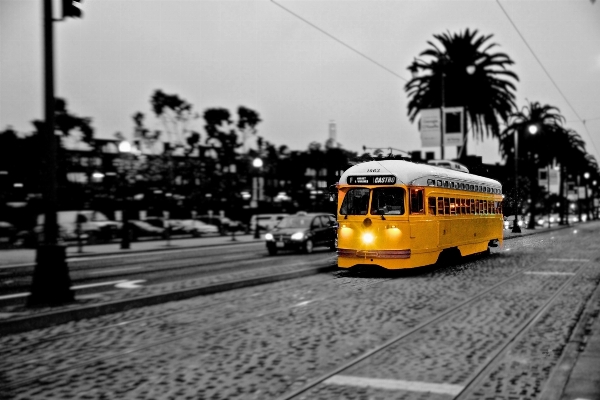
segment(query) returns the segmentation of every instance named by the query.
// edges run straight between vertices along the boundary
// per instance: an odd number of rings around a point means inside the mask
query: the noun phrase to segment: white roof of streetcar
[[[339,184],[348,184],[348,176],[373,176],[392,175],[396,177],[396,184],[400,184],[420,186],[438,186],[438,180],[477,186],[493,189],[492,192],[501,193],[502,186],[498,181],[488,178],[464,172],[438,167],[428,164],[422,164],[401,160],[383,160],[379,161],[371,161],[358,164],[351,167],[343,173],[339,180]],[[435,180],[435,185],[431,184],[430,180]]]

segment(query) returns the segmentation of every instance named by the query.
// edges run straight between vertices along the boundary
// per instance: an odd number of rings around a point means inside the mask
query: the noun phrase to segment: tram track
[[[123,346],[125,350],[99,355],[87,354],[85,360],[61,367],[47,367],[45,372],[37,370],[35,376],[14,380],[4,384],[0,383],[0,390],[7,390],[60,374],[80,369],[106,361],[128,356],[135,353],[188,338],[195,335],[200,336],[207,334],[214,334],[223,335],[230,331],[237,329],[245,323],[283,313],[287,313],[300,307],[319,306],[323,301],[340,296],[339,291],[329,296],[323,296],[270,309],[274,302],[265,302],[257,304],[253,304],[253,308],[270,310],[247,313],[241,317],[227,318],[226,322],[198,329],[193,329],[173,336],[168,332],[163,336],[134,347]],[[527,271],[535,268],[547,260],[543,260],[522,271],[513,274],[504,280],[481,292],[459,303],[375,348],[366,352],[335,369],[312,380],[303,387],[279,399],[293,399],[333,376],[384,350],[400,341],[441,320],[456,311],[474,302],[494,290],[522,276]],[[161,314],[118,323],[69,335],[60,335],[53,338],[45,338],[37,343],[47,347],[54,342],[71,338],[80,337],[90,334],[113,329],[119,329],[132,324],[142,324],[147,321],[154,321],[164,318],[172,317],[176,314],[187,314],[210,307],[224,304],[227,301],[220,301],[208,305],[204,304],[177,312],[171,311]],[[33,356],[22,359],[18,363],[25,368],[29,368],[44,356],[37,352]],[[26,343],[1,352],[4,357],[8,356],[22,349],[31,348],[36,343]],[[361,288],[370,288],[374,286],[383,284],[394,279],[377,277],[366,284],[362,283]],[[61,353],[61,360],[69,358],[69,354],[78,353],[82,349],[73,349],[69,352]],[[348,279],[348,283],[352,284],[352,279]],[[337,286],[343,289],[345,284]],[[103,353],[103,348],[97,351]]]
[[[88,355],[84,361],[78,362],[62,367],[48,367],[46,372],[38,372],[32,377],[24,378],[5,383],[0,383],[0,391],[7,390],[18,387],[62,373],[79,369],[105,361],[121,357],[125,357],[133,353],[187,338],[191,336],[217,332],[222,335],[249,321],[254,321],[281,313],[286,313],[297,308],[319,303],[339,295],[339,292],[328,296],[321,296],[299,302],[297,300],[292,304],[271,308],[274,302],[270,301],[252,304],[252,308],[257,308],[261,310],[267,309],[270,311],[263,311],[248,313],[237,311],[237,314],[245,314],[241,317],[227,318],[226,322],[197,329],[192,329],[182,334],[170,337],[168,332],[162,337],[133,348],[123,345],[127,349],[115,353],[98,356]],[[205,304],[179,311],[170,311],[156,315],[139,318],[70,334],[46,337],[36,342],[25,343],[0,351],[0,357],[15,357],[15,353],[26,349],[30,351],[42,345],[46,347],[60,340],[66,340],[113,329],[118,329],[135,324],[142,324],[148,321],[156,321],[162,318],[171,318],[176,314],[189,314],[195,311],[226,304],[229,300],[221,300],[209,304]],[[22,358],[18,361],[22,369],[27,369],[44,356],[37,352],[28,357]],[[361,288],[366,288],[384,283],[390,279],[376,279],[367,284],[363,284]],[[62,353],[60,357],[63,360],[81,351],[78,347]],[[287,288],[275,289],[282,292],[288,290]],[[12,370],[20,369],[13,365]],[[310,284],[306,283],[305,287],[310,288]],[[52,348],[51,352],[56,352],[56,348]],[[0,377],[4,376],[1,369]],[[256,296],[247,296],[248,299]]]
[[[409,339],[418,334],[427,328],[470,305],[488,294],[523,276],[528,271],[530,271],[545,263],[546,259],[538,262],[522,271],[515,273],[498,283],[466,299],[436,315],[420,323],[416,326],[400,334],[389,339],[380,345],[371,349],[335,368],[311,380],[302,386],[287,394],[280,396],[275,400],[290,400],[294,399],[305,398],[300,396],[315,388],[329,379],[344,372],[379,353],[399,344],[402,340]],[[575,275],[561,286],[561,290],[557,292],[528,320],[521,325],[525,326],[517,331],[519,335],[525,327],[530,325],[531,320],[537,318],[542,311],[544,311],[554,298],[564,290],[578,275]],[[468,380],[474,382],[493,361],[497,359],[502,351],[498,351],[485,366],[478,371]],[[510,343],[515,339],[513,338],[507,342]]]
[[[241,330],[245,331],[244,324],[259,319],[275,318],[279,314],[289,313],[293,310],[302,310],[302,314],[309,312],[311,307],[322,307],[321,304],[332,296],[327,296],[322,298],[306,299],[300,304],[296,303],[272,308],[275,304],[271,302],[265,302],[261,304],[253,304],[253,308],[267,311],[260,311],[224,322],[218,323],[213,326],[186,332],[179,335],[164,336],[130,347],[116,354],[108,354],[104,357],[92,357],[73,366],[64,366],[50,370],[47,374],[37,373],[35,377],[18,381],[14,380],[4,386],[0,385],[0,390],[10,390],[18,385],[27,385],[39,380],[49,381],[57,374],[65,374],[62,376],[70,376],[70,371],[82,370],[89,367],[95,369],[96,365],[103,364],[108,361],[130,356],[135,353],[150,352],[156,347],[167,346],[180,340],[189,339],[194,339],[196,335],[200,341],[204,338],[216,335],[221,336]],[[297,392],[300,380],[294,379],[288,388],[296,390],[287,394],[282,394],[288,390],[276,390],[283,395],[277,399],[300,398],[332,377],[360,363],[385,351],[392,346],[402,343],[404,339],[409,340],[438,322],[455,315],[494,290],[507,286],[512,282],[516,282],[527,275],[537,278],[534,269],[554,259],[549,257],[530,264],[519,271],[512,274],[505,279],[475,294],[469,293],[469,297],[451,307],[433,316],[431,320],[423,320],[417,325],[410,328],[394,343],[390,343],[391,339],[384,341],[383,345],[388,344],[388,346],[379,350],[375,346],[371,350],[363,351],[353,359],[339,363],[340,367],[332,368],[327,374],[317,375],[316,370],[308,369],[306,378],[310,379],[309,383],[319,381],[314,385],[301,392]],[[567,277],[567,273],[556,274],[555,284],[552,288],[553,292],[542,305],[536,304],[535,311],[530,313],[526,319],[520,320],[518,325],[510,332],[510,336],[500,342],[485,362],[478,361],[477,368],[473,369],[469,377],[460,382],[462,392],[452,395],[461,399],[469,397],[474,389],[498,364],[505,353],[511,348],[512,344],[520,340],[544,313],[546,313],[553,303],[574,281],[580,277],[584,268],[580,266],[577,270],[568,273],[572,277]],[[356,283],[355,279],[349,279],[338,286],[354,289],[359,288],[372,289],[370,285],[363,282]],[[371,282],[375,285],[387,283],[391,279],[379,279]],[[32,366],[35,362],[35,358],[31,358],[25,365]],[[212,345],[208,345],[205,351],[210,351]],[[345,366],[347,368],[335,373],[338,369]],[[541,289],[545,296],[547,294],[546,289]],[[150,320],[155,317],[150,316],[144,320]],[[110,367],[106,365],[101,369],[105,370]],[[61,359],[65,358],[65,354],[60,354]],[[121,362],[117,361],[111,365],[117,365]],[[168,317],[167,313],[160,317]],[[562,283],[558,286],[559,278]],[[462,278],[469,278],[465,274]],[[317,376],[312,379],[310,375]],[[182,313],[189,312],[185,309]],[[589,260],[577,260],[583,262]],[[175,343],[175,347],[181,346]],[[79,377],[82,373],[76,373]],[[101,353],[100,348],[96,349]],[[468,265],[464,270],[468,270]],[[217,302],[214,307],[218,307]],[[119,325],[114,323],[114,327]],[[138,358],[147,357],[145,355]],[[330,374],[333,369],[334,374]],[[451,273],[447,275],[456,275]]]

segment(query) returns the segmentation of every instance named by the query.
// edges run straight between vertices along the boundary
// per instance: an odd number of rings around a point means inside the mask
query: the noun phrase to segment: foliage
[[[500,131],[498,118],[506,121],[515,105],[515,87],[513,80],[518,82],[518,76],[507,68],[515,63],[505,54],[499,52],[493,53],[489,52],[498,44],[488,42],[493,35],[479,35],[477,30],[471,31],[467,28],[465,32],[452,34],[448,33],[433,35],[441,43],[441,48],[431,41],[426,42],[431,46],[421,53],[429,61],[417,59],[407,68],[412,72],[425,71],[425,75],[414,77],[404,86],[409,98],[408,115],[412,122],[422,109],[441,107],[443,100],[445,108],[463,106],[472,126],[474,137],[492,136],[497,137]]]

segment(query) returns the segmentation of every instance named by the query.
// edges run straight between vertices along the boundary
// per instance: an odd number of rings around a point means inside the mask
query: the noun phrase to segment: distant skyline
[[[338,142],[348,150],[362,152],[362,146],[439,152],[439,148],[422,148],[417,124],[408,122],[404,86],[411,76],[406,67],[434,40],[433,34],[477,29],[481,35],[493,34],[491,42],[515,61],[513,68],[521,80],[517,83],[517,104],[521,109],[527,100],[558,107],[567,121],[565,125],[577,131],[586,143],[586,150],[600,162],[600,5],[587,0],[551,1],[436,1],[316,0],[312,1],[226,0],[83,0],[83,18],[55,23],[56,96],[66,99],[71,113],[92,118],[97,138],[113,138],[116,131],[132,139],[134,113],[140,111],[151,117],[150,97],[156,89],[185,98],[200,115],[208,108],[224,107],[234,113],[239,105],[258,111],[263,121],[258,127],[258,134],[277,146],[286,145],[293,150],[304,150],[313,140],[324,144],[329,136],[329,121],[336,122]],[[1,0],[0,5],[0,131],[10,126],[21,132],[32,132],[31,120],[43,118],[42,0]],[[497,141],[489,138],[480,143],[470,137],[468,151],[491,163],[500,161]],[[201,117],[193,127],[206,139]],[[455,157],[455,148],[446,148],[446,159]],[[158,121],[151,126],[160,129]]]

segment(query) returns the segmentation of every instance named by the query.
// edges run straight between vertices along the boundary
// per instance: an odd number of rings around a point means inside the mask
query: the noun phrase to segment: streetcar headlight
[[[365,233],[362,235],[362,239],[363,243],[368,244],[372,243],[374,239],[374,238],[373,234],[369,233]]]
[[[274,240],[274,238],[272,234],[270,233],[266,233],[265,235],[265,239],[268,241],[270,241]]]
[[[304,233],[302,232],[296,232],[298,233],[294,233],[291,237],[292,240],[295,240],[300,241],[304,239]]]

